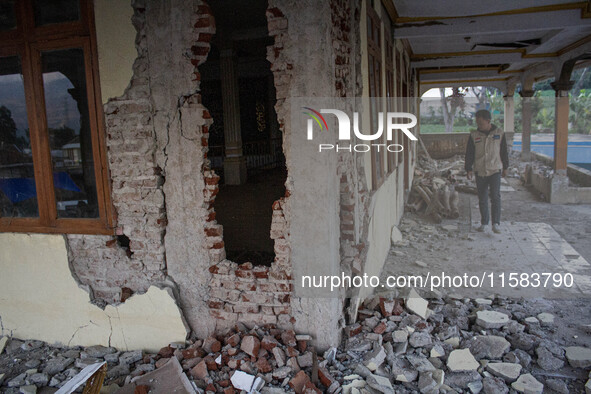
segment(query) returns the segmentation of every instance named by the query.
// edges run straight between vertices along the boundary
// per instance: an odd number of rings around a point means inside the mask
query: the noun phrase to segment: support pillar
[[[536,90],[522,90],[520,93],[522,99],[522,149],[521,158],[524,160],[530,160],[531,154],[531,129],[532,113],[531,100]]]
[[[225,184],[232,185],[238,185],[246,183],[247,172],[245,156],[243,156],[240,119],[239,90],[236,60],[236,56],[232,46],[232,41],[225,42],[220,52],[220,65],[222,92],[224,131],[225,146],[224,169],[224,178]]]
[[[515,109],[514,98],[512,94],[510,95],[504,95],[504,132],[505,130],[508,146],[508,148],[511,149],[513,145],[514,134],[515,130],[514,123],[515,113]]]
[[[572,83],[570,82],[564,83],[556,82],[551,85],[556,91],[555,100],[555,123],[554,146],[554,169],[556,174],[561,175],[566,175],[567,169],[568,130],[569,108],[569,92],[572,87]]]

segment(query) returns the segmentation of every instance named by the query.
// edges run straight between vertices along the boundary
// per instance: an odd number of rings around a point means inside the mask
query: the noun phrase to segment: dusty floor
[[[557,319],[551,338],[561,345],[591,346],[591,336],[586,326],[591,324],[591,264],[591,205],[553,205],[542,201],[536,192],[523,185],[520,179],[507,177],[508,184],[515,190],[502,192],[502,234],[493,234],[489,228],[485,234],[474,231],[480,220],[477,197],[469,194],[460,193],[460,219],[444,219],[442,223],[435,224],[420,215],[406,213],[400,227],[404,240],[392,248],[382,275],[382,282],[389,275],[423,275],[444,272],[455,275],[472,274],[480,276],[486,271],[486,284],[492,272],[496,287],[492,290],[487,284],[482,288],[439,289],[443,293],[473,298],[489,296],[495,294],[511,298],[523,298],[524,313],[534,316],[542,312],[553,313]],[[554,287],[551,276],[546,288],[509,288],[506,274],[505,288],[499,289],[501,272],[531,273],[549,272],[562,274],[573,273],[574,285],[569,289],[564,285]]]

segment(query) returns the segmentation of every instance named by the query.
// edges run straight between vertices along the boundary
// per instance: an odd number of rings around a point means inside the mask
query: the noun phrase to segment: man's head
[[[475,113],[476,122],[478,129],[483,131],[487,131],[490,129],[491,125],[491,113],[487,110],[480,110]]]

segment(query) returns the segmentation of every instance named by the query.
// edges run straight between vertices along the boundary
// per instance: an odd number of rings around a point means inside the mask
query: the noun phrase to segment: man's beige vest
[[[475,148],[474,172],[479,176],[489,176],[503,169],[500,152],[502,138],[503,138],[504,131],[496,127],[487,135],[477,130],[471,132],[471,134]]]

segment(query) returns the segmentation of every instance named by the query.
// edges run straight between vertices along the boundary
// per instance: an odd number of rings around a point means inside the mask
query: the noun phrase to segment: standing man
[[[475,172],[481,218],[481,225],[476,229],[481,232],[485,231],[490,219],[489,210],[489,194],[490,194],[492,217],[492,229],[494,233],[500,233],[501,199],[500,190],[501,176],[505,177],[509,164],[507,146],[504,131],[491,123],[491,113],[487,110],[478,110],[475,115],[477,130],[470,133],[466,149],[465,162],[465,169],[469,180]]]

